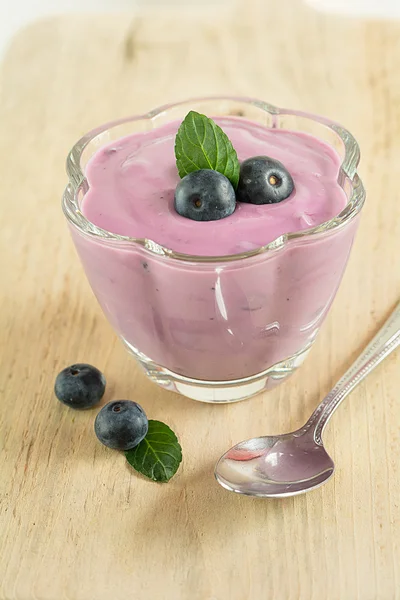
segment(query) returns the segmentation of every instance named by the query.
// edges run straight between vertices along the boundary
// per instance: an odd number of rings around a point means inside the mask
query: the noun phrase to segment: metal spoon
[[[228,490],[247,495],[262,497],[286,497],[303,493],[320,486],[330,478],[334,471],[334,463],[323,446],[322,434],[328,421],[338,406],[351,391],[400,344],[400,303],[387,321],[362,354],[326,397],[322,401],[302,428],[287,434],[254,438],[237,444],[221,457],[215,468],[215,475],[218,482]]]

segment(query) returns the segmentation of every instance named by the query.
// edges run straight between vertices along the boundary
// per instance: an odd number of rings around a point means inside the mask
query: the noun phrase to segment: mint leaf
[[[235,190],[238,185],[240,166],[237,154],[228,137],[218,125],[212,119],[194,111],[190,111],[181,124],[177,133],[175,143],[175,154],[178,171],[181,178],[191,172],[202,169],[211,169],[220,172],[230,180]]]
[[[167,425],[159,421],[149,420],[148,432],[145,438],[134,448],[125,452],[125,456],[132,467],[137,471],[154,481],[161,482],[167,482],[176,472],[182,459],[182,452],[181,447],[175,434]]]

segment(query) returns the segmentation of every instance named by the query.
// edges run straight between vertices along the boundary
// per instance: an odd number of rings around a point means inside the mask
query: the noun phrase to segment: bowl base
[[[207,403],[231,403],[247,399],[263,391],[271,389],[291,376],[304,361],[312,345],[312,342],[297,353],[259,373],[245,378],[227,381],[210,381],[194,379],[181,375],[160,366],[123,339],[124,343],[128,350],[137,360],[149,379],[165,389],[178,393],[191,399]]]

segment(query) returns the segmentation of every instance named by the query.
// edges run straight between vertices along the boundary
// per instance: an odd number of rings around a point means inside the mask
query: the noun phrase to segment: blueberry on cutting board
[[[227,177],[216,171],[209,169],[201,169],[188,174],[178,183],[175,193],[175,209],[177,213],[184,217],[197,221],[210,221],[222,219],[232,214],[236,207],[236,200],[234,188]]]
[[[54,391],[56,396],[61,402],[70,407],[76,409],[85,409],[90,408],[97,404],[103,396],[105,391],[106,381],[102,373],[96,368],[88,364],[79,363],[70,366],[62,370],[56,378]]]
[[[121,450],[130,450],[139,444],[145,437],[148,431],[148,420],[144,411],[140,405],[132,401],[126,400],[118,400],[106,404],[99,412],[96,417],[94,427],[96,435],[101,443],[110,448]]]
[[[245,160],[241,163],[239,182],[236,194],[238,202],[250,203],[256,205],[271,204],[278,203],[288,198],[294,190],[294,183],[290,174],[281,162],[266,156],[257,156]]]

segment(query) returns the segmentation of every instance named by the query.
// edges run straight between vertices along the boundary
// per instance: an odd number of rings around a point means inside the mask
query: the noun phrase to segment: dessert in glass
[[[165,388],[197,400],[220,403],[242,400],[284,381],[301,365],[312,345],[332,303],[346,267],[366,193],[357,173],[360,149],[351,134],[341,126],[321,117],[276,107],[257,99],[229,98],[202,98],[165,106],[152,112],[100,126],[78,141],[67,158],[68,184],[63,197],[63,208],[77,250],[91,286],[109,322],[150,379]],[[175,161],[174,144],[182,120],[192,110],[210,117],[230,139],[241,165],[253,157],[271,157],[289,173],[293,186],[288,197],[274,203],[237,202],[226,216],[200,221],[177,212],[177,190],[181,180]]]

